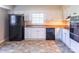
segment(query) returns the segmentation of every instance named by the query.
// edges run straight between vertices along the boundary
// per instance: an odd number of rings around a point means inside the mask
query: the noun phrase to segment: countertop
[[[30,28],[28,27],[35,28],[61,28],[68,29],[69,31],[69,27],[64,25],[63,26],[61,25],[26,25],[25,28]]]
[[[27,24],[28,22],[25,21],[25,27],[31,27],[36,28],[34,27],[43,28],[62,28],[69,29],[69,21],[65,20],[48,20],[43,23],[45,24],[40,25],[36,25],[31,23]]]

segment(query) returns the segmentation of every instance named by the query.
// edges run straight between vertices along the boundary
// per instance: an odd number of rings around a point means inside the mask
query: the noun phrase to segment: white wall
[[[8,10],[1,8],[0,9],[0,43],[4,41],[5,39],[5,30],[6,30],[5,26],[5,22],[7,18]]]
[[[18,5],[20,6],[16,6],[14,9],[14,11],[13,9],[10,13],[20,14],[24,14],[25,18],[25,20],[28,20],[29,18],[28,19],[29,15],[29,14],[34,13],[41,13],[39,12],[45,13],[46,19],[49,20],[55,20],[62,19],[62,10],[61,6],[53,6],[55,5],[51,6],[45,5],[47,6],[41,5],[35,5],[37,6],[31,5],[33,6],[25,5]]]

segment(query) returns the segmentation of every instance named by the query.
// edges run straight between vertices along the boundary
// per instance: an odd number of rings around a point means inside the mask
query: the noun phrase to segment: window
[[[32,16],[32,22],[33,24],[37,24],[38,25],[43,24],[44,20],[44,14],[42,13],[33,13]]]

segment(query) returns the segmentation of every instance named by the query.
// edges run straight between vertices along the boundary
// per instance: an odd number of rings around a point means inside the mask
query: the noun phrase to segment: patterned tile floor
[[[72,53],[72,51],[65,45],[61,42],[60,41],[56,41],[50,40],[51,41],[47,40],[26,40],[22,41],[13,41],[3,42],[5,43],[1,44],[0,49],[0,53]]]

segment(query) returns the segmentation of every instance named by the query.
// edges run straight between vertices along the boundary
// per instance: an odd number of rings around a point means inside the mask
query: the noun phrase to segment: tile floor
[[[55,41],[57,45],[61,51],[61,53],[74,53],[71,49],[66,46],[63,42],[59,41]]]
[[[60,41],[46,40],[25,40],[21,41],[11,41],[3,42],[5,43],[1,44],[0,49],[0,53],[72,53],[72,51],[64,44]]]

